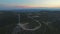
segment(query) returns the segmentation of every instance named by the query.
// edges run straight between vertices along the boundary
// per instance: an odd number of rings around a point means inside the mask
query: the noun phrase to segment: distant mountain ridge
[[[42,10],[45,11],[43,10],[48,11],[60,11],[60,8],[20,8],[12,7],[10,8],[6,7],[8,8],[4,7],[5,8],[0,7],[0,10],[8,11],[12,11],[13,9],[13,11],[22,12],[38,12]]]

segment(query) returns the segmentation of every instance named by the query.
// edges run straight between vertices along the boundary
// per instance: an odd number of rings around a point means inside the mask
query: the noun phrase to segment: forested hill
[[[57,34],[57,33],[60,33],[60,11],[49,11],[49,10],[42,10],[40,11],[40,10],[34,12],[34,10],[32,10],[33,12],[30,12],[30,11],[26,12],[24,11],[24,12],[21,11],[21,12],[20,11],[16,11],[14,10],[12,11],[10,10],[10,11],[0,11],[0,32],[1,32],[1,34],[5,34],[7,32],[9,33],[8,31],[10,30],[10,34],[12,32],[13,28],[16,26],[17,23],[18,23],[18,17],[17,14],[23,15],[22,16],[28,16],[28,15],[31,15],[34,16],[34,15],[38,15],[39,17],[35,19],[38,19],[40,22],[45,22],[46,24],[47,22],[51,22],[48,24],[49,27],[46,28],[50,30],[44,34],[48,34],[49,33],[49,34]],[[27,19],[27,18],[24,17],[23,20],[21,22],[23,21],[24,22],[28,21],[29,22]],[[26,19],[25,21],[24,21],[24,18]],[[15,11],[15,12],[14,12]],[[33,17],[34,18],[34,17]],[[44,26],[44,25],[43,26]],[[42,28],[43,29],[43,28]],[[52,29],[52,30],[51,30]],[[3,33],[4,32],[4,33]],[[43,33],[43,32],[42,33]]]

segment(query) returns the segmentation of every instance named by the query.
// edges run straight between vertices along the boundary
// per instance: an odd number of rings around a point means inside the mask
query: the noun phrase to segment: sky
[[[60,8],[60,0],[0,0],[0,7],[22,7],[20,8],[25,7],[23,8],[29,7],[27,8],[34,7],[46,7],[50,8],[54,7],[57,8],[55,7]]]

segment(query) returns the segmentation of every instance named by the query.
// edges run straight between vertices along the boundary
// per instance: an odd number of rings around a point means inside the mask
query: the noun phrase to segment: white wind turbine
[[[34,31],[40,28],[41,27],[41,23],[40,22],[35,20],[38,24],[39,22],[39,26],[36,26],[36,27],[32,29],[26,28],[26,25],[30,24],[28,23],[23,23],[25,24],[20,23],[20,14],[18,14],[19,18],[19,22],[15,28],[13,33],[11,34],[16,34],[22,30],[19,28],[22,28],[23,30]]]

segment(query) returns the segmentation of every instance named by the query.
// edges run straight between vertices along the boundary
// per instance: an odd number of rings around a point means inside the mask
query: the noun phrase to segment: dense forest
[[[23,30],[25,31],[20,31],[21,33],[19,34],[60,34],[60,11],[52,11],[46,10],[42,10],[38,11],[40,10],[34,12],[32,9],[33,12],[27,11],[29,12],[22,12],[21,10],[19,11],[15,11],[11,10],[13,11],[0,11],[0,34],[11,34],[13,31],[14,27],[16,27],[17,22],[18,24],[18,18],[19,20],[18,14],[20,14],[20,23],[26,23],[27,22],[31,24],[31,25],[35,24],[33,25],[37,25],[35,21],[33,20],[38,20],[39,22],[40,24],[41,22],[41,28],[35,31],[27,31]],[[29,16],[33,18],[35,19],[33,19],[29,18]],[[40,16],[38,17],[33,17],[35,16]],[[32,22],[33,22],[33,23],[32,24]]]

